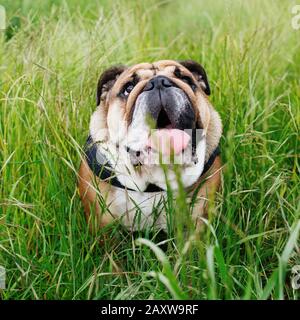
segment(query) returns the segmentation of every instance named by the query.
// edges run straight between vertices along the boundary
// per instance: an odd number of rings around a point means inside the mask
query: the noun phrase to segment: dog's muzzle
[[[141,94],[146,96],[147,113],[154,119],[157,128],[172,128],[181,130],[194,128],[195,122],[195,113],[191,103],[188,97],[182,89],[178,88],[172,80],[164,76],[157,76],[148,81]]]
[[[196,118],[193,106],[186,93],[180,88],[168,77],[159,75],[153,78],[148,81],[139,95],[135,103],[131,125],[130,123],[126,144],[126,148],[133,164],[139,163],[143,163],[148,157],[149,152],[155,151],[155,154],[161,153],[167,156],[174,152],[177,156],[185,150],[191,150],[186,153],[191,155],[192,162],[196,162],[195,158],[196,144]],[[150,121],[150,118],[155,121]],[[145,153],[145,159],[143,159]]]

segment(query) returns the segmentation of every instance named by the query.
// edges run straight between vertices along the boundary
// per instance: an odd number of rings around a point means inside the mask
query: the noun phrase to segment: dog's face
[[[132,164],[142,163],[149,149],[149,136],[151,129],[183,130],[190,129],[203,129],[204,135],[207,131],[210,119],[209,105],[207,97],[210,93],[210,89],[206,73],[201,65],[193,61],[185,61],[179,62],[171,60],[163,60],[153,63],[143,63],[129,67],[121,66],[113,67],[104,72],[99,80],[97,90],[97,110],[92,118],[90,128],[92,136],[95,140],[109,141],[125,149],[130,155]]]

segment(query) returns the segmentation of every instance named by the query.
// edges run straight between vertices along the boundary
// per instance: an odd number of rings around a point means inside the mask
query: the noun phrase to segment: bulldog
[[[198,63],[190,60],[184,61],[162,60],[152,63],[143,63],[132,66],[114,66],[104,72],[99,79],[97,87],[97,107],[91,117],[88,137],[78,176],[78,186],[86,217],[93,229],[103,227],[117,220],[127,228],[133,231],[151,227],[167,231],[168,218],[164,208],[165,199],[169,189],[175,196],[180,186],[185,189],[187,200],[191,205],[191,216],[197,226],[201,225],[201,218],[207,214],[207,203],[219,187],[221,176],[221,163],[219,145],[222,129],[220,116],[209,101],[210,88],[205,69]]]

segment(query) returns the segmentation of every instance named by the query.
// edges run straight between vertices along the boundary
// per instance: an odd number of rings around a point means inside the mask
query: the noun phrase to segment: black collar
[[[126,189],[132,191],[138,191],[133,189],[126,187],[122,184],[120,182],[117,178],[110,163],[103,154],[99,154],[102,158],[100,163],[97,159],[97,144],[93,142],[91,136],[89,136],[86,143],[85,150],[85,154],[86,160],[90,168],[97,177],[108,182],[115,187]],[[212,165],[216,158],[220,153],[220,149],[218,145],[217,148],[213,152],[207,162],[205,163],[203,171],[200,177],[204,175],[209,169]],[[153,184],[149,184],[144,192],[157,192],[166,191],[161,188]]]

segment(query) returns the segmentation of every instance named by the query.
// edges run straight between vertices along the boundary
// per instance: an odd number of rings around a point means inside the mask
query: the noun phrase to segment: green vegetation
[[[32,1],[6,1],[1,4],[6,8],[8,28],[0,33],[0,263],[7,271],[6,289],[0,292],[1,299],[161,299],[180,298],[203,299],[299,299],[300,291],[291,289],[291,267],[300,264],[299,243],[300,214],[299,205],[299,171],[300,67],[300,32],[291,28],[291,1],[244,1],[240,0],[216,1]],[[200,239],[192,241],[193,232],[186,241],[179,229],[160,251],[158,237],[150,233],[133,235],[116,225],[110,232],[111,240],[99,245],[104,229],[94,236],[89,233],[76,187],[76,174],[80,161],[80,152],[88,133],[89,118],[95,107],[95,90],[97,78],[106,67],[118,63],[128,64],[165,59],[193,59],[203,64],[208,74],[212,90],[211,101],[222,116],[224,131],[221,142],[222,156],[225,167],[221,192],[217,197],[215,206],[210,207],[208,226]],[[181,220],[187,214],[183,192],[175,203],[169,201],[170,215],[181,214]]]

